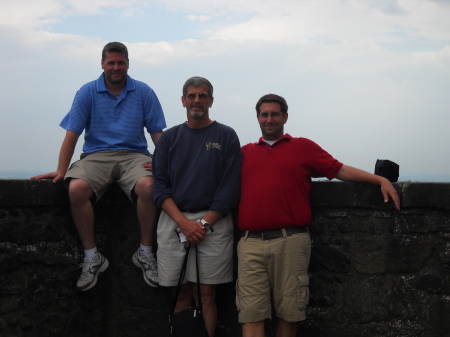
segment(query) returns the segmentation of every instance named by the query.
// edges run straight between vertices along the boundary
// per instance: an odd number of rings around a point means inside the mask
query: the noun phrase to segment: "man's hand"
[[[190,220],[186,219],[180,226],[181,231],[186,237],[186,242],[189,244],[195,244],[200,243],[205,239],[206,235],[206,231],[203,225],[195,220]]]
[[[53,179],[53,183],[56,183],[64,178],[64,174],[61,174],[57,172],[53,172],[40,175],[39,175],[29,178],[34,180],[47,179]]]
[[[336,178],[344,181],[361,182],[365,182],[373,184],[377,184],[381,186],[381,190],[384,200],[387,203],[389,200],[389,196],[393,201],[396,209],[400,211],[400,200],[395,189],[389,180],[381,176],[375,175],[370,173],[344,164],[336,175]]]
[[[400,200],[396,191],[391,183],[388,179],[384,179],[381,184],[381,191],[383,195],[384,201],[386,204],[389,200],[389,196],[393,201],[396,209],[400,211]]]
[[[144,168],[148,171],[152,171],[152,162],[147,162],[143,164]]]

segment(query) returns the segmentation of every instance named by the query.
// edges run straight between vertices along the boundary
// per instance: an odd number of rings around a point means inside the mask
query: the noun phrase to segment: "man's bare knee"
[[[151,198],[152,194],[153,184],[153,178],[149,176],[144,176],[139,179],[136,183],[135,188],[134,186],[134,191],[138,197],[146,197]]]
[[[92,198],[94,194],[94,193],[90,185],[85,180],[79,179],[73,179],[70,181],[68,193],[70,200],[74,202],[88,200]]]

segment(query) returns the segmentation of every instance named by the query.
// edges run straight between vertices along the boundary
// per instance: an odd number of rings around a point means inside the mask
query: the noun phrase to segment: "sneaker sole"
[[[98,278],[99,275],[107,269],[109,265],[109,261],[105,258],[105,260],[104,262],[97,273],[94,277],[94,279],[92,283],[88,286],[84,288],[77,288],[80,289],[81,291],[85,291],[89,290],[95,286],[97,282]]]
[[[147,279],[145,276],[145,271],[143,267],[140,264],[137,259],[135,255],[134,254],[132,259],[134,264],[134,265],[142,270],[143,274],[144,281],[150,286],[153,287],[158,287],[159,285],[159,283],[152,282],[152,281]]]

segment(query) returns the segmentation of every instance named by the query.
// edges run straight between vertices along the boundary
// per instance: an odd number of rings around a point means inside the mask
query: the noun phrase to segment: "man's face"
[[[101,61],[101,65],[105,75],[105,79],[108,84],[116,85],[120,84],[124,84],[126,81],[126,77],[129,66],[129,62],[126,58],[124,54],[117,52],[106,53],[106,59]]]
[[[197,87],[191,86],[187,88],[187,92],[186,96],[182,96],[182,101],[183,107],[185,107],[192,118],[196,119],[202,118],[205,113],[208,113],[209,109],[212,105],[214,99],[213,97],[209,97],[208,93],[208,89],[207,85],[201,85]]]
[[[284,125],[287,121],[288,117],[288,113],[282,114],[281,112],[281,108],[279,103],[271,102],[267,102],[261,104],[258,116],[257,117],[262,133],[263,138],[267,140],[277,140],[281,138],[284,134]]]

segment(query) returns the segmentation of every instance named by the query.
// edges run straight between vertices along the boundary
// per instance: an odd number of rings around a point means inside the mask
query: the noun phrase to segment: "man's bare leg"
[[[141,244],[145,246],[152,246],[153,239],[157,218],[157,208],[153,201],[152,194],[153,178],[149,176],[144,176],[138,180],[135,186],[134,190],[137,196],[137,214],[140,225],[141,239]]]
[[[251,323],[244,323],[242,327],[242,337],[263,337],[265,336],[264,331],[264,320],[262,321]]]
[[[200,284],[201,296],[202,302],[203,316],[208,333],[209,336],[212,337],[214,336],[217,319],[217,308],[215,300],[216,289],[216,285],[210,285]],[[197,285],[193,283],[192,291],[193,297],[197,300]]]
[[[181,288],[174,311],[174,312],[178,312],[186,309],[192,306],[193,301],[192,294],[192,284],[188,282],[182,285]],[[176,290],[176,286],[175,288],[174,286],[173,291],[174,296],[175,296]]]
[[[297,322],[288,322],[280,318],[278,318],[277,325],[276,336],[279,337],[295,337],[297,332]]]
[[[89,184],[85,180],[79,179],[71,179],[69,186],[69,196],[72,216],[80,238],[84,250],[92,249],[96,246],[94,234],[94,212],[91,200],[94,195],[93,191]]]

